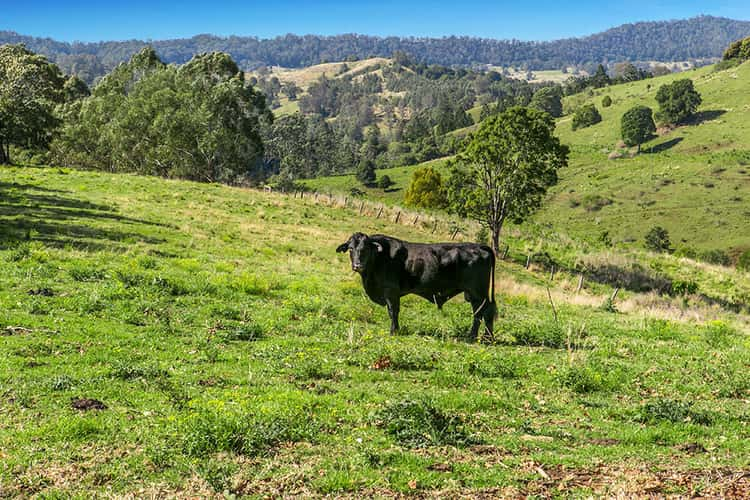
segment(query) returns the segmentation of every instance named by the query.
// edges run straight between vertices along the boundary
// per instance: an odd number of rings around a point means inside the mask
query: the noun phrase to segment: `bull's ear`
[[[346,252],[349,247],[350,240],[348,240],[344,243],[343,243],[336,248],[336,252],[339,253],[341,253]]]
[[[380,243],[376,242],[373,241],[372,243],[375,247],[376,249],[379,253],[383,251],[383,247]]]

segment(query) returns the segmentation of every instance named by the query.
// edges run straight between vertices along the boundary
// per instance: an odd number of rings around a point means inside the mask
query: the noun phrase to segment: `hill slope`
[[[333,251],[352,231],[382,232],[421,241],[447,237],[431,233],[431,224],[395,224],[388,219],[282,195],[142,177],[52,169],[1,167],[0,172],[0,432],[0,494],[9,496],[136,495],[321,495],[386,496],[415,492],[444,496],[598,495],[702,492],[706,496],[748,493],[748,477],[732,475],[747,465],[747,379],[741,375],[750,358],[750,345],[741,319],[717,308],[704,309],[696,296],[663,302],[642,293],[616,303],[630,314],[615,314],[598,308],[611,289],[591,281],[576,295],[574,277],[561,272],[554,282],[555,311],[547,303],[545,272],[528,271],[513,262],[500,262],[497,290],[501,308],[495,345],[475,345],[464,340],[471,313],[458,298],[439,312],[424,299],[406,298],[402,308],[405,331],[395,338],[386,334],[386,311],[367,300],[345,257]],[[712,294],[732,283],[748,291],[748,280],[721,270],[665,257],[641,256],[671,272],[686,274]],[[559,251],[585,257],[573,242],[548,235],[542,240]],[[675,306],[674,322],[656,317],[668,304]],[[609,254],[600,262],[625,262],[626,256]],[[727,321],[694,322],[705,313]]]
[[[615,242],[641,244],[645,233],[653,226],[660,225],[668,229],[675,247],[693,247],[703,250],[717,249],[734,251],[750,247],[746,223],[750,210],[750,127],[746,117],[750,104],[750,63],[718,72],[711,67],[606,88],[566,98],[565,109],[573,109],[585,103],[594,103],[602,115],[603,121],[591,127],[572,131],[570,114],[558,121],[557,132],[562,142],[572,147],[569,167],[560,172],[560,183],[551,190],[548,202],[534,219],[581,240],[596,241],[605,230]],[[692,78],[703,100],[697,115],[689,124],[670,130],[659,130],[660,134],[643,146],[644,153],[639,156],[617,160],[608,159],[620,140],[620,118],[625,111],[634,105],[646,105],[658,111],[655,95],[660,86],[680,78]],[[396,186],[387,193],[376,189],[366,189],[369,197],[399,204],[417,166],[380,170],[378,175],[387,175],[396,181]],[[318,190],[336,189],[344,192],[359,185],[352,175],[310,180],[308,184]],[[604,95],[612,96],[613,106],[602,108],[601,101]],[[445,160],[433,160],[430,164],[440,169]],[[470,128],[452,133],[466,134]]]

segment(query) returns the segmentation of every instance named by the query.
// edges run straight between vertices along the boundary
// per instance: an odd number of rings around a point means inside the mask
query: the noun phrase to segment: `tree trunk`
[[[5,148],[5,141],[1,139],[0,140],[0,165],[7,164],[11,163],[10,162],[9,155]]]
[[[492,225],[491,229],[492,233],[492,247],[494,252],[496,256],[499,256],[500,254],[499,238],[502,227],[502,223]]]

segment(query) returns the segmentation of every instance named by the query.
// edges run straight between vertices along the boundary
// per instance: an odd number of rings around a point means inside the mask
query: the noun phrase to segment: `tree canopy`
[[[529,105],[533,108],[546,112],[556,118],[562,116],[563,112],[562,101],[562,92],[560,87],[546,87],[537,91],[533,96]]]
[[[505,221],[522,222],[539,207],[548,188],[556,183],[558,169],[567,165],[568,150],[554,134],[555,122],[548,114],[531,108],[514,107],[485,120],[459,155],[452,168],[447,190],[451,210],[461,216],[470,217],[490,229],[494,251],[499,250],[499,235]]]
[[[589,103],[577,108],[572,119],[572,128],[574,131],[580,128],[588,127],[600,122],[602,119],[600,114],[594,104]]]
[[[10,162],[10,145],[31,148],[45,147],[51,139],[52,130],[60,123],[54,113],[56,104],[62,101],[64,80],[58,68],[43,56],[32,53],[21,45],[1,45],[0,50],[0,164]]]
[[[642,143],[647,141],[656,130],[652,111],[649,107],[639,105],[632,108],[623,115],[621,121],[621,135],[623,140],[627,146],[638,146],[638,152],[640,152],[640,147]]]
[[[92,95],[68,105],[65,110],[65,125],[53,146],[53,152],[61,164],[105,168],[112,171],[124,171],[204,181],[231,182],[250,176],[261,167],[263,148],[261,137],[261,122],[272,120],[263,96],[247,84],[237,66],[226,54],[212,53],[198,55],[182,67],[166,66],[160,61],[153,49],[147,48],[135,55],[128,63],[120,65],[94,88]]]
[[[673,124],[677,124],[683,121],[690,116],[695,113],[702,100],[700,95],[695,89],[692,79],[679,79],[670,84],[662,85],[658,90],[656,96],[656,100],[659,104],[660,108],[657,118],[665,123]]]

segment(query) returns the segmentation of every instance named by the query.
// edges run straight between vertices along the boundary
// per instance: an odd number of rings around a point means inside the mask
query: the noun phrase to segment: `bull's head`
[[[367,271],[368,267],[374,260],[377,254],[383,251],[382,245],[375,241],[365,234],[361,233],[354,233],[346,242],[338,246],[336,250],[338,253],[349,251],[352,270],[359,273],[363,273]]]

